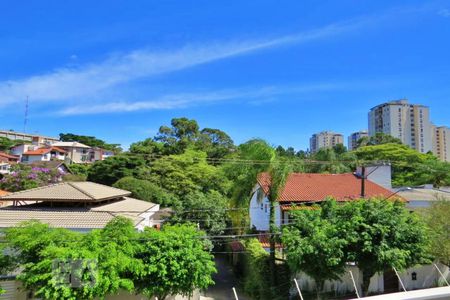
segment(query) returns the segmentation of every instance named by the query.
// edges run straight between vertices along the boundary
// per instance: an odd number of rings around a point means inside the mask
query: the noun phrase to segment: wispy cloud
[[[0,105],[11,104],[23,99],[28,95],[35,101],[47,102],[72,100],[95,95],[103,91],[117,88],[121,85],[139,79],[176,71],[227,58],[291,44],[299,44],[334,36],[355,30],[373,21],[373,18],[361,18],[333,24],[314,30],[273,38],[226,42],[213,42],[201,45],[189,45],[177,50],[157,51],[142,49],[119,55],[114,55],[104,61],[77,67],[66,67],[55,70],[46,74],[33,76],[20,80],[13,80],[0,82]],[[165,101],[151,105],[161,107],[167,105]],[[144,106],[149,104],[138,104]]]
[[[442,9],[437,13],[440,15],[444,17],[450,17],[450,10],[448,9]]]
[[[228,101],[233,101],[242,100],[251,105],[259,105],[274,101],[274,97],[278,95],[283,95],[294,94],[296,95],[315,92],[345,89],[353,86],[354,82],[344,82],[340,83],[336,82],[334,83],[312,83],[303,85],[289,86],[274,86],[242,88],[213,91],[205,91],[201,92],[173,94],[161,96],[154,99],[142,101],[110,101],[96,105],[80,105],[68,106],[59,111],[58,114],[63,116],[76,115],[99,114],[126,112],[160,110],[164,110],[181,109],[201,105],[206,105]],[[378,85],[377,81],[373,82]]]

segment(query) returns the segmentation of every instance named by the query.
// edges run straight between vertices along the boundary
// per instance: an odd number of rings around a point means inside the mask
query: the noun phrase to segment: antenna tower
[[[23,132],[26,133],[26,129],[28,121],[28,114],[29,102],[29,98],[27,95],[26,100],[25,106],[24,123]]]

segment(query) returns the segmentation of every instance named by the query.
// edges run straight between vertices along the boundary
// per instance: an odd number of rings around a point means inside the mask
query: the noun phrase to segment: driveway
[[[227,262],[225,255],[217,255],[215,258],[216,266],[218,273],[213,276],[213,280],[214,280],[216,284],[210,287],[207,291],[203,293],[205,297],[209,297],[215,300],[235,300],[232,289],[234,287],[236,288],[239,300],[252,300],[249,298],[244,296],[241,288],[239,288],[238,283],[234,275],[231,267]]]

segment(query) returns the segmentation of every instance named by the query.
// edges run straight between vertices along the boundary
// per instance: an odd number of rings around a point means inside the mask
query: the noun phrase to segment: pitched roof
[[[299,173],[291,173],[288,177],[285,185],[280,194],[278,202],[297,202],[322,201],[328,197],[332,197],[339,201],[343,201],[361,198],[361,179],[352,173],[338,174],[321,174]],[[365,193],[366,197],[388,197],[392,196],[393,192],[369,180],[366,180],[365,187]],[[266,194],[269,192],[270,176],[268,173],[261,173],[258,177],[258,183]],[[403,200],[403,198],[397,197]]]
[[[0,156],[6,158],[10,159],[14,159],[18,160],[20,158],[17,156],[8,154],[4,152],[0,152]]]
[[[154,207],[157,204],[131,198],[126,198],[115,203],[101,204],[93,208],[75,208],[71,207],[55,208],[45,206],[41,203],[14,207],[10,206],[4,208],[0,208],[0,228],[7,228],[15,226],[25,221],[36,220],[48,224],[52,227],[75,229],[89,229],[102,228],[116,216],[123,216],[131,219],[135,227],[145,219],[139,215]]]
[[[440,199],[450,200],[450,192],[448,191],[438,189],[430,188],[432,189],[424,188],[414,188],[409,190],[401,191],[397,194],[409,201],[436,201]]]
[[[114,199],[131,195],[131,192],[91,182],[64,182],[43,187],[36,188],[13,193],[6,196],[0,197],[0,200],[32,201],[42,201],[47,202],[51,201],[56,202],[96,202],[110,199]]]
[[[55,142],[57,143],[53,143],[52,146],[61,147],[67,147],[84,148],[91,148],[91,147],[81,143],[77,142]]]
[[[39,148],[34,150],[30,150],[24,153],[23,155],[41,155],[46,154],[52,151],[56,151],[62,153],[66,153],[66,151],[60,148],[52,146],[53,147],[43,148]]]

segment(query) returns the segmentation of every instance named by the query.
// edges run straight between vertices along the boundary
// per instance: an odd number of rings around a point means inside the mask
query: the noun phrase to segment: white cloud
[[[113,56],[103,62],[86,65],[79,67],[67,67],[58,69],[46,74],[33,76],[20,80],[13,80],[0,82],[0,105],[11,104],[28,96],[35,102],[45,102],[75,100],[97,95],[101,92],[117,88],[122,84],[139,79],[176,71],[211,62],[260,50],[291,44],[303,43],[332,36],[359,28],[371,20],[370,18],[362,18],[346,22],[333,24],[316,30],[269,39],[230,42],[222,43],[217,42],[203,45],[190,45],[174,51],[153,51],[146,49],[137,50],[126,54]],[[167,105],[162,103],[155,106],[162,106]]]
[[[150,110],[161,110],[180,109],[194,106],[211,104],[225,101],[242,100],[249,104],[256,105],[274,101],[272,97],[279,95],[308,93],[312,92],[330,90],[336,90],[348,87],[349,83],[330,83],[326,84],[314,84],[277,87],[271,86],[255,88],[244,88],[202,92],[175,94],[162,96],[151,100],[129,102],[131,101],[110,101],[95,105],[77,105],[65,107],[57,113],[64,116],[73,115],[100,114],[109,113],[128,112]]]

